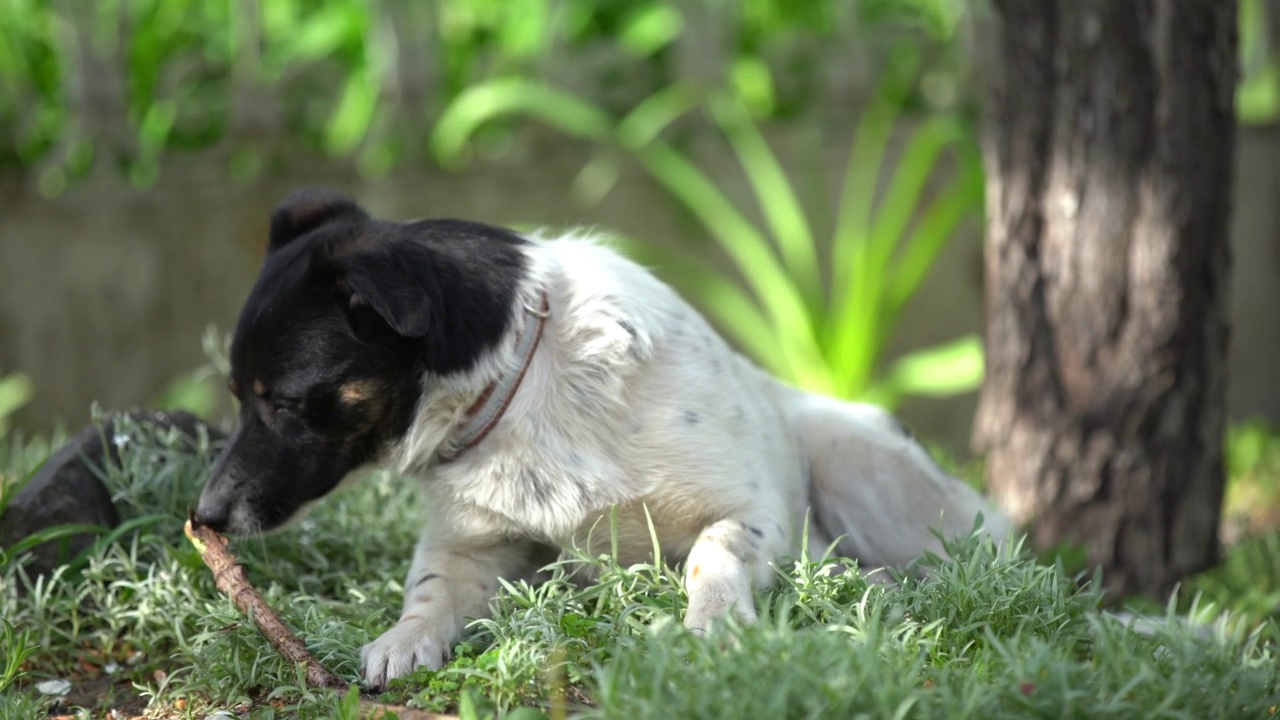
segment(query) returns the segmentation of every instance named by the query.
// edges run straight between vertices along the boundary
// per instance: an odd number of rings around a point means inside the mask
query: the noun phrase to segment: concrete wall
[[[171,159],[156,186],[140,192],[115,179],[89,179],[49,201],[28,186],[0,186],[0,373],[18,370],[34,377],[37,399],[18,419],[22,425],[44,427],[58,419],[74,424],[84,422],[95,399],[110,408],[145,404],[176,376],[203,363],[199,339],[208,322],[228,332],[259,267],[268,213],[277,200],[299,185],[328,184],[356,194],[374,213],[395,218],[444,215],[502,223],[601,224],[653,242],[706,243],[697,225],[639,172],[628,171],[599,204],[586,208],[569,200],[569,186],[587,156],[582,147],[544,139],[519,154],[453,174],[421,168],[366,181],[339,164],[298,165],[243,186],[228,181],[217,157]],[[1233,231],[1234,257],[1229,402],[1233,417],[1261,414],[1280,422],[1280,214],[1280,133],[1272,129],[1241,132],[1237,168],[1237,197]],[[946,340],[982,328],[979,229],[971,228],[950,247],[930,281],[903,318],[893,347],[898,351]],[[918,400],[907,403],[901,413],[923,434],[957,449],[965,447],[975,401],[973,396],[946,401]],[[735,196],[747,197],[729,156],[709,150],[703,158]],[[833,181],[846,151],[835,141],[826,173]]]

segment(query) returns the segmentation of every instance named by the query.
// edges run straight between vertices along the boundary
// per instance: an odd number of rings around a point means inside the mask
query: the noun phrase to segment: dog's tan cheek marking
[[[379,383],[374,380],[355,380],[342,385],[339,390],[339,396],[342,403],[348,405],[356,405],[367,401],[375,397],[379,389]]]
[[[700,565],[694,565],[691,569],[690,575],[691,579],[696,579],[700,573]]]
[[[255,379],[252,384],[252,389],[254,394],[261,398],[265,396],[267,391],[264,384],[259,380]]]
[[[383,386],[377,379],[363,379],[349,382],[339,387],[338,399],[341,406],[352,412],[353,439],[375,429],[383,424],[387,407],[386,399],[381,393]]]

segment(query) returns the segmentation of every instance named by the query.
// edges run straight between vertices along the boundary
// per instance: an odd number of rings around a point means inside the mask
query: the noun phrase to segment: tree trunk
[[[1225,357],[1227,341],[1228,224],[1235,129],[1233,99],[1236,76],[1236,3],[1231,0],[994,0],[1000,16],[1001,56],[993,83],[984,150],[988,178],[987,295],[987,372],[975,426],[974,447],[988,455],[988,485],[1043,550],[1065,544],[1083,548],[1112,593],[1167,595],[1178,581],[1217,562],[1217,534],[1224,481],[1222,446],[1225,424]]]

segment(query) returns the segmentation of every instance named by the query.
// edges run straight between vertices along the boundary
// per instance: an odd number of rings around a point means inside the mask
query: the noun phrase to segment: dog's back
[[[528,407],[529,417],[550,415],[583,454],[593,451],[607,464],[617,464],[618,483],[594,491],[615,501],[624,548],[647,552],[650,521],[671,560],[683,560],[708,519],[760,504],[772,508],[766,531],[784,536],[787,554],[798,555],[807,515],[810,553],[820,553],[838,537],[837,553],[858,559],[863,567],[902,566],[928,552],[943,553],[938,534],[948,538],[967,535],[981,513],[986,530],[1000,541],[1008,533],[1009,521],[972,489],[943,470],[891,415],[877,407],[811,394],[783,384],[732,350],[697,311],[643,268],[595,242],[559,240],[534,244],[533,255],[546,257],[550,276],[558,276],[567,306],[549,351],[561,361],[539,377],[556,406]],[[559,467],[567,453],[557,452],[542,467]],[[614,412],[583,412],[602,403],[611,403]]]
[[[542,268],[566,305],[547,348],[549,363],[531,368],[534,393],[516,404],[514,417],[556,419],[546,432],[564,435],[550,447],[576,447],[578,457],[598,456],[596,466],[615,466],[614,481],[592,486],[592,496],[613,501],[624,551],[648,552],[651,521],[670,560],[683,560],[708,519],[757,504],[772,508],[766,531],[784,536],[787,554],[797,555],[807,518],[810,553],[820,553],[838,537],[837,554],[858,559],[863,567],[902,566],[928,552],[943,553],[938,534],[950,538],[969,534],[979,513],[989,534],[1003,540],[1010,526],[1005,516],[964,483],[944,471],[892,416],[878,407],[811,394],[783,384],[732,350],[697,311],[642,267],[589,239],[534,242],[533,268]],[[545,470],[563,470],[560,485],[585,476],[565,464],[571,454],[558,449],[540,465]],[[588,512],[579,528],[598,527]],[[567,520],[566,507],[558,506],[554,514]]]

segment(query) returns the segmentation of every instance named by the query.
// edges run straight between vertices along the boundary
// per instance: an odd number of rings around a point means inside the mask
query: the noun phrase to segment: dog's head
[[[391,223],[374,220],[352,200],[326,191],[303,191],[290,196],[273,212],[266,261],[238,321],[232,342],[230,390],[240,402],[239,429],[231,436],[198,503],[197,516],[216,530],[246,534],[278,528],[307,504],[333,490],[350,471],[375,459],[382,449],[408,432],[425,381],[434,374],[466,371],[504,333],[514,285],[523,264],[516,237],[496,229],[453,221]]]

